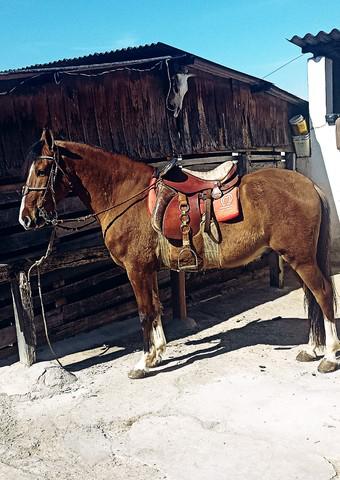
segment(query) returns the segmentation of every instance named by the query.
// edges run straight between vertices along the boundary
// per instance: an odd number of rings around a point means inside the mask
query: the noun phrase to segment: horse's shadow
[[[184,342],[184,346],[197,346],[196,350],[178,356],[164,360],[161,368],[151,372],[150,375],[155,375],[169,372],[186,367],[198,361],[222,355],[237,350],[258,345],[272,345],[275,350],[289,350],[295,346],[306,343],[308,340],[309,320],[300,318],[284,318],[278,317],[273,319],[262,321],[258,319],[252,321],[243,326],[199,339],[190,339]],[[200,348],[201,345],[207,345],[203,348]]]
[[[285,318],[277,317],[266,320],[255,319],[242,326],[242,313],[261,304],[275,300],[298,288],[298,284],[293,279],[283,290],[268,288],[263,281],[246,291],[234,292],[230,294],[224,293],[217,298],[197,303],[192,302],[189,313],[198,323],[200,338],[191,337],[192,331],[186,330],[181,322],[168,321],[165,326],[166,336],[169,342],[182,338],[184,351],[189,346],[190,352],[171,358],[165,356],[160,368],[151,371],[150,375],[169,372],[189,365],[197,361],[222,355],[232,351],[261,344],[266,345],[272,345],[276,350],[289,349],[297,345],[306,343],[308,339],[309,321],[302,318]],[[72,339],[65,340],[55,347],[57,351],[61,351],[61,355],[68,355],[89,350],[89,357],[80,359],[72,359],[67,362],[67,367],[70,371],[75,372],[118,359],[141,348],[142,337],[141,333],[137,332],[118,339],[109,334],[103,341],[98,340],[94,342],[93,334],[97,334],[96,330],[83,335],[83,340],[79,341]],[[203,337],[202,333],[207,329],[219,323],[228,322],[228,318],[240,316],[238,327],[212,335]],[[54,359],[45,346],[38,355],[38,361]],[[135,317],[135,323],[138,329],[139,321]],[[105,341],[106,348],[101,347]],[[124,321],[120,327],[124,329]],[[99,348],[100,353],[94,351]],[[193,347],[198,347],[193,352]]]
[[[189,309],[189,315],[194,317],[198,325],[197,331],[202,331],[214,325],[228,321],[228,317],[239,315],[248,310],[266,302],[272,301],[288,294],[299,286],[293,277],[289,279],[289,284],[283,289],[268,288],[267,284],[261,281],[252,286],[246,295],[242,288],[234,288],[232,292],[227,293],[221,288],[221,293],[217,300],[202,299],[200,303],[192,299]],[[103,363],[118,359],[125,355],[141,349],[142,339],[142,332],[136,332],[118,340],[113,338],[104,340],[108,351],[113,347],[119,347],[121,350],[98,355],[94,355],[88,358],[73,362],[69,365],[69,369],[74,372]],[[182,321],[173,321],[169,309],[165,316],[165,332],[168,342],[180,339],[185,339],[194,332],[188,329]],[[256,320],[239,329],[239,338],[234,349],[246,346],[252,336],[256,339],[259,335],[255,332],[263,331],[262,338],[267,330],[265,326],[268,322],[260,322]],[[275,332],[271,336],[267,335],[262,341],[258,340],[253,344],[270,342],[270,338],[280,346],[281,333]],[[224,344],[219,350],[227,352],[227,339],[230,348],[230,342],[234,337],[236,331],[232,330],[223,334],[225,339]],[[198,351],[198,356],[214,355],[214,347],[210,350]],[[202,344],[215,339],[204,338]],[[300,338],[292,339],[292,344],[299,342]],[[161,365],[166,365],[170,362],[165,358]],[[307,320],[304,334],[308,334]],[[44,358],[48,357],[48,352],[44,351]],[[139,321],[135,318],[135,323],[139,326]],[[285,320],[275,320],[280,323]],[[300,343],[306,343],[305,339]],[[282,326],[283,332],[286,327]],[[280,326],[276,323],[277,329]],[[69,348],[72,350],[72,343]],[[232,340],[233,345],[236,340]]]
[[[284,318],[278,317],[273,319],[265,320],[256,319],[247,324],[227,331],[197,339],[195,338],[183,339],[183,350],[189,347],[190,352],[171,357],[165,357],[160,367],[149,372],[148,376],[154,376],[163,373],[171,372],[188,366],[196,362],[226,354],[233,351],[248,347],[252,347],[258,345],[272,345],[274,350],[289,350],[298,345],[306,344],[308,340],[309,322],[307,319],[299,318]],[[130,339],[130,343],[126,343],[123,350],[102,356],[90,358],[70,365],[70,370],[74,372],[101,363],[115,360],[124,355],[135,351],[137,346],[140,347],[140,341],[135,337]],[[172,341],[183,337],[178,334],[178,330],[176,327],[175,332],[171,337]],[[198,347],[194,351],[190,347]],[[338,320],[338,328],[340,325],[340,320]]]
[[[205,336],[198,339],[190,337],[185,341],[186,336],[179,333],[178,327],[174,328],[168,328],[168,336],[171,341],[183,339],[183,350],[187,347],[198,346],[194,352],[190,347],[190,352],[170,358],[165,357],[161,364],[161,368],[150,372],[150,375],[169,372],[179,369],[206,358],[210,358],[224,354],[236,350],[261,344],[266,345],[272,345],[276,350],[289,349],[297,345],[306,343],[308,340],[308,335],[309,323],[307,319],[295,318],[279,318],[262,321],[258,319],[252,321],[240,327],[209,336]],[[96,356],[74,363],[69,366],[70,370],[74,372],[96,365],[115,360],[140,348],[140,340],[139,336],[135,335],[125,341],[120,343],[121,350],[103,355]],[[198,331],[204,331],[206,325],[206,321],[203,329]]]

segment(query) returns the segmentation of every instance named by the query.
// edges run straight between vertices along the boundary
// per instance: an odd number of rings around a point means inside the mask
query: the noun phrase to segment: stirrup
[[[183,246],[179,253],[178,258],[178,271],[197,271],[198,269],[198,260],[196,252],[189,246],[187,245],[188,246]],[[182,254],[187,251],[191,254],[191,256],[194,261],[194,263],[187,265],[181,265],[181,258]]]

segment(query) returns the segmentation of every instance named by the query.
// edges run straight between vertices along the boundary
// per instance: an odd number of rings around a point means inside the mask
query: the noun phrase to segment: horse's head
[[[35,144],[31,151],[30,155],[33,160],[29,168],[27,179],[22,191],[22,199],[19,216],[19,221],[26,230],[31,229],[38,228],[56,219],[56,208],[57,202],[66,196],[70,189],[70,182],[65,171],[65,166],[61,164],[61,159],[59,154],[59,150],[54,141],[52,132],[48,129],[44,129],[40,141]]]

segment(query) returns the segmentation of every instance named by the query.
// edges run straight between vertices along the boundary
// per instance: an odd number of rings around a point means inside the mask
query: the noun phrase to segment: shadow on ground
[[[188,329],[180,322],[175,322],[169,319],[170,315],[166,312],[167,321],[165,325],[165,330],[168,341],[183,339],[183,343],[189,345],[198,345],[198,351],[172,359],[165,359],[162,364],[163,368],[154,372],[154,374],[162,373],[180,368],[205,358],[209,358],[243,348],[259,344],[272,345],[279,349],[287,348],[307,342],[308,331],[309,327],[307,319],[287,318],[280,318],[283,313],[278,311],[276,316],[272,319],[263,321],[255,319],[246,325],[242,326],[242,319],[238,320],[240,327],[212,336],[208,336],[198,340],[184,340],[193,331]],[[97,365],[106,363],[119,358],[142,348],[142,336],[139,327],[138,319],[134,318],[126,321],[113,324],[55,343],[54,349],[61,357],[77,353],[88,352],[85,358],[68,362],[67,368],[71,371],[76,372]],[[201,298],[196,294],[192,296],[189,306],[189,315],[195,319],[198,325],[197,331],[203,331],[214,325],[225,322],[229,319],[264,303],[273,301],[297,289],[299,285],[294,276],[287,276],[287,286],[282,290],[268,287],[266,279],[250,282],[243,286],[234,287],[230,289],[227,285],[221,286],[218,292],[211,298]],[[38,350],[38,361],[47,361],[53,359],[52,353],[45,347]],[[175,360],[182,361],[179,365],[166,366]],[[206,348],[199,348],[201,344],[213,343]],[[8,364],[5,360],[0,365]]]

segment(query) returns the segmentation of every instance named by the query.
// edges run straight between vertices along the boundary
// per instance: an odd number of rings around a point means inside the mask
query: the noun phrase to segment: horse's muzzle
[[[25,216],[22,220],[21,218],[21,222],[23,226],[26,230],[30,230],[28,229],[32,228],[32,224],[34,223],[30,217],[29,216]]]
[[[26,230],[30,230],[38,228],[40,228],[46,224],[45,219],[41,216],[40,216],[38,210],[34,216],[35,217],[32,217],[28,215],[23,216],[18,220],[25,229]]]

